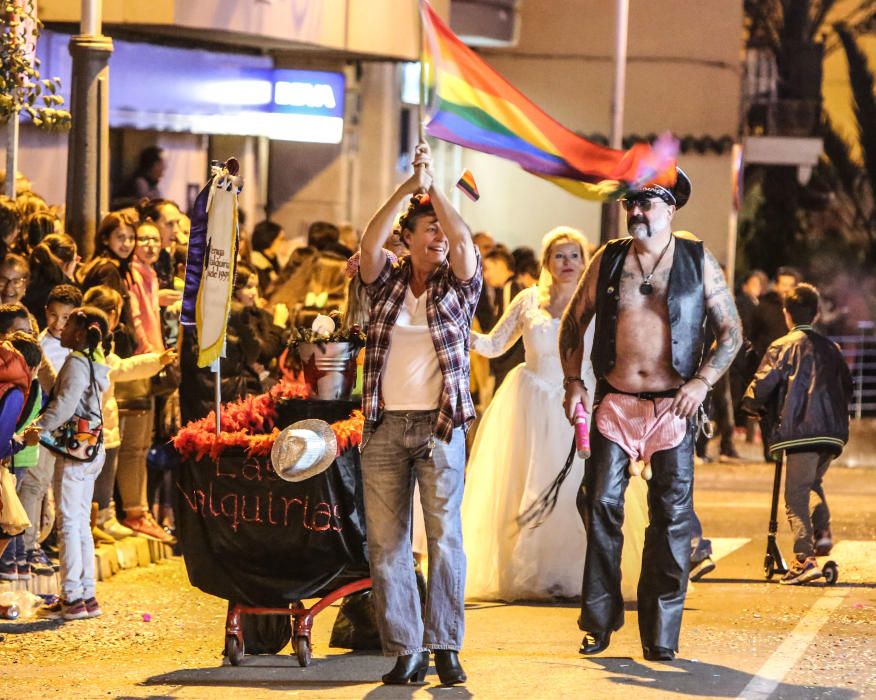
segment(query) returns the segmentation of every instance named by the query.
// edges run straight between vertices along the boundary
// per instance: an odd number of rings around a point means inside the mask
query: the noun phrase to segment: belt
[[[678,389],[674,388],[666,390],[653,392],[628,392],[617,389],[604,380],[600,381],[600,394],[610,394],[610,393],[633,396],[641,400],[653,400],[661,398],[671,398],[675,396]]]

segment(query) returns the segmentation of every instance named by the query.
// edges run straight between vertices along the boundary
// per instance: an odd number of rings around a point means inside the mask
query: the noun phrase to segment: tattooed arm
[[[714,256],[706,249],[705,254],[705,290],[707,315],[715,334],[716,339],[698,372],[713,384],[727,371],[742,345],[742,334],[741,321],[732,295],[727,285],[724,273]]]
[[[711,387],[726,372],[742,345],[742,336],[741,323],[734,299],[727,285],[724,273],[712,253],[706,249],[704,267],[704,290],[708,320],[715,334],[716,339],[697,372],[698,378],[693,378],[681,387],[675,397],[672,409],[678,416],[689,417],[694,415]]]
[[[584,333],[595,314],[596,304],[596,291],[603,248],[600,249],[593,257],[563,315],[559,335],[559,352],[565,378],[580,377],[584,348]],[[570,381],[565,381],[565,391],[564,406],[568,420],[573,424],[575,407],[579,402],[590,406],[583,381]]]

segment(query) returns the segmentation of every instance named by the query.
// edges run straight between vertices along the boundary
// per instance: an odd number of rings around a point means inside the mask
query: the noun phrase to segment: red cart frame
[[[255,607],[229,602],[226,620],[225,655],[231,664],[236,666],[241,663],[246,653],[240,621],[240,614],[263,615],[286,615],[291,618],[292,626],[291,642],[293,651],[302,667],[308,666],[312,658],[312,649],[311,636],[314,617],[340,599],[351,594],[372,588],[372,579],[366,578],[355,581],[333,591],[320,599],[311,608],[304,607],[300,601],[295,601],[286,608],[275,608]]]

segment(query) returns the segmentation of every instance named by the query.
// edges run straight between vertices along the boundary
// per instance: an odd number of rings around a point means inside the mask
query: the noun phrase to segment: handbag
[[[3,465],[0,469],[0,527],[7,535],[14,536],[20,534],[30,526],[30,522],[17,494],[15,478],[10,470]]]
[[[84,462],[90,462],[96,457],[103,442],[103,425],[102,410],[99,408],[97,413],[93,413],[89,416],[73,415],[70,419],[53,431],[44,431],[40,436],[40,443],[53,452],[73,461]],[[90,376],[90,390],[97,399],[97,405],[101,407],[101,397],[95,379],[93,360],[86,356],[89,362]],[[54,389],[52,393],[46,405],[50,404],[54,396]],[[97,418],[97,424],[92,424],[92,418]]]

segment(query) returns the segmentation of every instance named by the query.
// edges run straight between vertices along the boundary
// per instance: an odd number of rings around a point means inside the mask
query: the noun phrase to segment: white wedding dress
[[[565,416],[563,406],[563,374],[558,351],[559,322],[539,306],[539,288],[529,288],[516,296],[490,335],[472,333],[472,350],[490,358],[504,353],[522,334],[525,350],[525,363],[514,368],[507,376],[481,419],[469,460],[462,508],[463,538],[468,563],[466,598],[474,600],[533,600],[580,597],[587,537],[575,503],[584,472],[584,461],[577,457],[560,491],[556,507],[541,526],[519,528],[515,518],[537,499],[563,468],[575,435]],[[626,497],[622,575],[624,599],[635,600],[647,514],[646,487],[641,478],[632,478]],[[592,398],[595,381],[589,359],[591,337],[588,331],[582,373]]]

